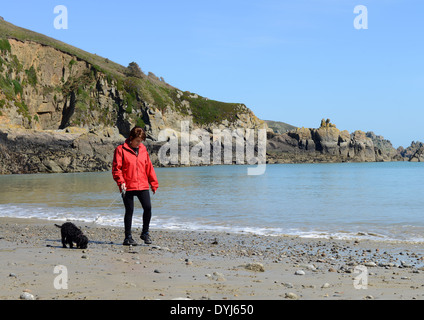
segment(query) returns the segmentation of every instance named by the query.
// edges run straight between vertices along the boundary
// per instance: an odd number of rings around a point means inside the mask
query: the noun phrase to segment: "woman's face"
[[[142,143],[142,139],[139,137],[132,139],[130,142],[131,147],[134,148],[138,148],[141,143]]]

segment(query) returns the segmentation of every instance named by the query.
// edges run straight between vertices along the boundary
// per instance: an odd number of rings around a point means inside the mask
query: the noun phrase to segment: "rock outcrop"
[[[412,141],[410,147],[409,145],[406,149],[400,146],[397,150],[400,155],[406,159],[407,159],[412,162],[423,162],[424,160],[424,143],[419,141]]]
[[[0,174],[31,173],[53,173],[74,172],[109,171],[113,157],[113,151],[116,146],[122,143],[123,138],[117,130],[108,129],[97,131],[78,128],[70,128],[62,131],[54,131],[50,130],[40,131],[28,129],[14,129],[0,130]]]
[[[308,128],[297,128],[288,132],[281,134],[268,133],[267,150],[268,163],[318,162],[364,162],[387,161],[395,161],[402,160],[402,158],[386,139],[384,148],[373,143],[373,141],[385,141],[382,137],[377,138],[375,135],[358,130],[350,134],[347,130],[341,131],[327,119],[321,121],[321,125],[318,129]]]
[[[423,143],[419,143],[422,144],[418,147],[417,148],[414,154],[410,157],[409,161],[414,162],[424,162],[424,145]]]

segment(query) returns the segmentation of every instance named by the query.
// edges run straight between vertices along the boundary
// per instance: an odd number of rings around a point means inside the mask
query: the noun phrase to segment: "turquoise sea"
[[[248,176],[247,165],[228,165],[170,168],[156,168],[160,188],[155,195],[151,194],[153,213],[151,228],[160,228],[182,230],[245,232],[269,235],[289,234],[305,237],[364,238],[424,242],[424,163],[390,162],[386,163],[292,164],[267,164],[265,174],[257,176]],[[55,221],[66,220],[117,226],[123,226],[124,206],[110,172],[93,173],[13,175],[0,175],[0,217],[39,218]],[[133,226],[142,226],[142,206],[137,201]]]

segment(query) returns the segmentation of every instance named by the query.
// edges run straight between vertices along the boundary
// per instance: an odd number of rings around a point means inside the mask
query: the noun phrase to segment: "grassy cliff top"
[[[90,64],[97,70],[104,73],[111,79],[115,80],[118,85],[118,89],[124,91],[124,96],[131,100],[141,97],[148,103],[155,106],[161,110],[165,110],[167,106],[171,106],[175,111],[185,114],[189,112],[185,104],[181,103],[185,100],[190,103],[190,107],[193,117],[193,121],[198,124],[206,124],[216,122],[220,122],[225,119],[233,122],[236,118],[238,113],[243,113],[251,111],[245,105],[238,103],[227,103],[205,98],[196,95],[195,99],[188,90],[182,94],[178,89],[166,83],[164,80],[157,77],[152,73],[145,74],[141,71],[136,77],[128,74],[129,67],[125,67],[108,59],[95,54],[90,53],[63,42],[39,33],[23,28],[14,25],[4,20],[0,20],[0,39],[15,39],[24,42],[29,41],[33,41],[46,46],[52,47],[60,51],[71,55]],[[9,41],[2,43],[7,46]]]
[[[126,68],[123,66],[114,62],[110,61],[103,57],[90,53],[78,48],[42,34],[23,28],[14,25],[4,20],[0,20],[0,38],[13,38],[22,41],[33,41],[48,46],[77,57],[85,61],[117,76],[123,76]]]
[[[269,128],[273,129],[274,131],[275,132],[280,134],[298,128],[294,126],[283,122],[269,120],[265,120]]]

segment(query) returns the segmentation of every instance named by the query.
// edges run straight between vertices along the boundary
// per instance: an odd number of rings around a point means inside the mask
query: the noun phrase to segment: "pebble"
[[[20,295],[20,299],[25,300],[35,300],[35,299],[34,295],[33,295],[28,292],[24,292]]]
[[[303,288],[315,289],[317,287],[314,285],[302,285],[302,289]]]
[[[378,265],[374,262],[368,262],[364,264],[366,267],[375,267]]]
[[[225,281],[226,279],[225,280],[224,274],[223,274],[219,272],[214,272],[213,275],[217,278],[214,280],[219,281]]]
[[[295,275],[305,275],[306,274],[305,271],[301,270],[297,270],[295,273]]]
[[[323,288],[329,288],[330,286],[330,284],[329,283],[325,283],[320,287]]]
[[[312,270],[312,271],[316,270],[316,267],[312,264],[309,264],[305,265],[301,265],[298,267],[306,268],[304,269]]]
[[[287,288],[293,288],[294,287],[292,283],[283,283],[281,284]]]
[[[245,265],[244,267],[245,269],[257,272],[264,272],[265,270],[263,264],[254,262],[255,263],[250,263]]]
[[[157,269],[156,270],[155,268],[154,273],[161,273],[161,271]]]
[[[287,293],[285,294],[285,298],[293,300],[298,300],[299,298],[300,297],[296,294],[292,292]]]

